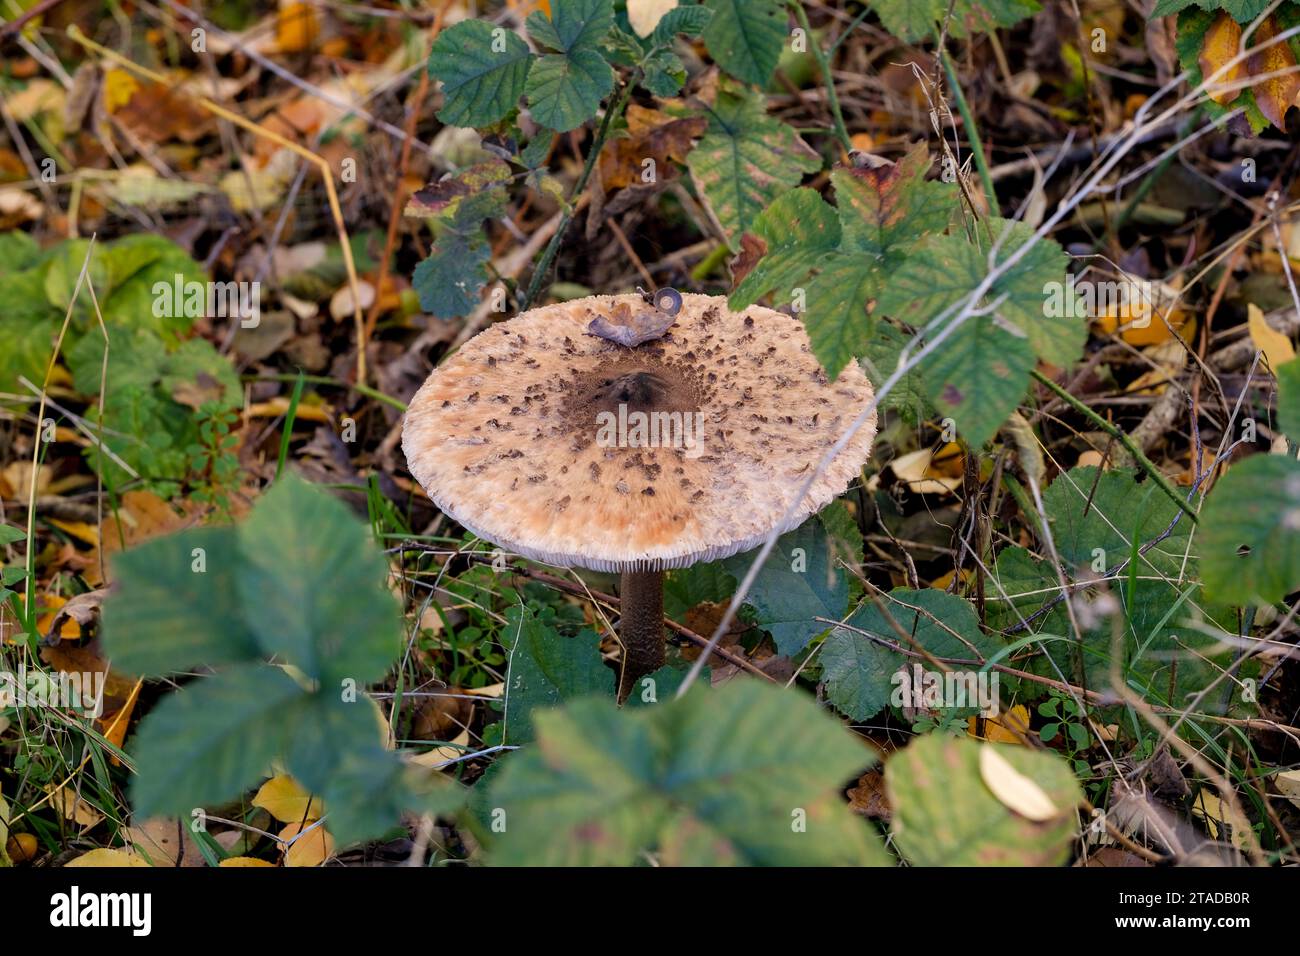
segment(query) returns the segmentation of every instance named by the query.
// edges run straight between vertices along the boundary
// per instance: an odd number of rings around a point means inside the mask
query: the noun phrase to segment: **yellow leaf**
[[[103,815],[72,790],[65,786],[55,790],[52,784],[45,789],[52,794],[51,802],[66,819],[86,828],[93,827],[103,820]]]
[[[1241,26],[1227,13],[1221,11],[1215,21],[1206,32],[1198,60],[1209,96],[1221,105],[1228,105],[1242,93],[1240,88],[1233,89],[1229,87],[1244,76],[1246,71],[1245,62],[1239,62],[1227,69],[1222,68],[1239,55],[1242,32]]]
[[[104,79],[104,101],[105,107],[109,113],[113,113],[125,106],[140,87],[138,80],[130,73],[123,69],[112,69],[106,72]]]
[[[983,736],[977,731],[982,718],[972,717],[968,719],[968,735],[985,741],[1023,745],[1025,735],[1029,733],[1030,717],[1028,709],[1023,705],[1016,705],[996,716],[983,719]]]
[[[1274,329],[1266,322],[1262,310],[1252,302],[1248,307],[1248,328],[1251,339],[1257,349],[1262,352],[1271,369],[1275,371],[1283,364],[1295,357],[1295,350],[1288,336]]]
[[[278,396],[265,402],[251,404],[247,409],[246,415],[250,418],[274,418],[287,414],[290,402],[289,398],[284,396]],[[295,413],[296,419],[300,420],[327,423],[331,421],[331,409],[327,406],[320,406],[307,403],[299,403]]]
[[[59,528],[78,540],[93,547],[98,546],[99,542],[99,533],[96,527],[86,522],[76,521],[64,521],[59,519],[49,518],[49,523]]]
[[[243,856],[231,857],[221,861],[218,867],[227,868],[239,868],[274,867],[274,864],[267,861],[251,857]]]
[[[424,767],[433,768],[462,756],[467,752],[466,748],[469,743],[469,733],[466,729],[460,733],[450,745],[438,746],[427,752],[411,758],[411,762]]]
[[[283,52],[300,52],[310,49],[314,44],[320,33],[320,21],[314,8],[310,3],[292,2],[281,6],[278,12],[276,27],[276,38],[279,49]]]
[[[1,791],[0,794],[0,868],[12,866],[13,862],[10,857],[10,853],[8,849],[9,840],[9,831],[10,809]]]
[[[113,868],[136,867],[149,867],[148,863],[135,854],[119,849],[99,848],[90,851],[68,862],[66,867],[87,868]]]
[[[1207,789],[1201,789],[1191,809],[1193,815],[1203,820],[1214,839],[1229,838],[1232,845],[1239,849],[1244,849],[1246,845],[1245,833],[1251,828],[1248,820],[1238,815],[1214,793]]]
[[[983,782],[999,801],[1012,811],[1032,821],[1041,822],[1060,816],[1062,811],[1053,804],[1050,798],[1037,783],[1017,770],[991,745],[986,745],[980,749],[980,772]]]
[[[295,824],[319,820],[324,812],[320,798],[309,795],[290,775],[282,774],[272,778],[262,785],[252,802],[254,806],[264,809],[280,822]]]
[[[1274,781],[1280,793],[1295,806],[1300,807],[1300,770],[1292,770],[1277,774]]]
[[[662,17],[669,11],[677,7],[677,0],[627,0],[627,9],[629,24],[637,35],[642,38],[648,37],[652,33]]]
[[[285,856],[284,865],[288,867],[312,867],[321,865],[334,854],[334,840],[323,826],[318,825],[299,836],[300,832],[308,828],[292,822],[279,833],[280,840],[288,844]]]

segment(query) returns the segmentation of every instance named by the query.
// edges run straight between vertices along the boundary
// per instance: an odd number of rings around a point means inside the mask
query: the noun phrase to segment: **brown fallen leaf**
[[[124,836],[131,851],[155,867],[206,867],[206,861],[186,822],[176,818],[153,818],[125,829]]]
[[[682,164],[707,128],[708,121],[706,116],[677,118],[658,110],[631,104],[627,111],[627,135],[611,142],[602,153],[600,163],[601,182],[608,193],[631,185],[645,183],[652,171],[655,181],[668,180],[674,173],[673,163]]]

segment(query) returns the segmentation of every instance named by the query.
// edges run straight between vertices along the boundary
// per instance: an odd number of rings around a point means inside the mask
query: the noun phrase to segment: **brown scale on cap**
[[[658,570],[721,558],[755,547],[782,521],[801,483],[872,398],[871,386],[853,363],[832,384],[811,352],[802,323],[784,314],[758,306],[733,314],[723,298],[686,294],[674,325],[660,338],[629,349],[586,332],[590,320],[647,308],[638,295],[600,296],[535,309],[477,335],[434,372],[411,401],[402,443],[412,472],[442,510],[479,535],[537,561],[612,571]],[[598,440],[599,412],[617,414],[621,405],[629,412],[667,412],[704,423],[697,447],[604,447]],[[843,491],[869,455],[876,425],[874,413],[812,487],[783,531],[795,526]]]

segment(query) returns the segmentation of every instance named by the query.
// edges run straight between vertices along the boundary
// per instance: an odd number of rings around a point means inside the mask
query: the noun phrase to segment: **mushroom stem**
[[[626,571],[621,574],[620,591],[620,639],[623,649],[623,658],[618,697],[620,703],[624,702],[632,692],[640,678],[660,668],[665,663],[665,645],[663,621],[663,571]]]

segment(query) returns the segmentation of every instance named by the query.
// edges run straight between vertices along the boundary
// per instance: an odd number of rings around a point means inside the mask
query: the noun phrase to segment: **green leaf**
[[[418,192],[406,208],[406,214],[435,219],[440,231],[428,258],[416,266],[412,280],[422,308],[440,318],[449,319],[466,314],[477,305],[482,287],[489,279],[487,264],[492,253],[482,230],[483,220],[500,217],[506,210],[507,196],[504,184],[510,180],[510,168],[502,161],[494,161],[473,166]]]
[[[131,803],[140,818],[159,815],[188,817],[193,809],[227,800],[253,785],[285,750],[288,726],[283,711],[305,692],[280,669],[257,664],[241,664],[212,677],[198,679],[160,701],[142,723],[131,748],[137,763],[137,772],[130,780]]]
[[[924,144],[918,144],[899,163],[877,169],[835,170],[832,174],[838,206],[834,211],[810,189],[798,189],[779,197],[757,218],[742,245],[763,256],[738,285],[729,300],[732,309],[744,308],[770,292],[778,302],[796,302],[797,289],[804,289],[803,318],[814,352],[830,377],[835,377],[848,363],[870,350],[876,322],[868,310],[884,291],[887,280],[923,238],[946,225],[953,208],[951,187],[924,179],[930,160]]]
[[[435,220],[450,227],[462,229],[477,225],[485,219],[497,217],[504,211],[505,201],[503,189],[512,177],[511,168],[504,161],[493,159],[463,169],[415,192],[404,210],[404,215]]]
[[[449,230],[436,241],[428,258],[417,264],[412,279],[422,309],[441,319],[449,319],[465,315],[478,304],[480,291],[489,278],[487,263],[491,257],[491,250],[486,238],[480,233],[464,234]]]
[[[0,278],[25,270],[37,264],[41,258],[41,247],[30,234],[16,229],[0,233]]]
[[[386,673],[400,646],[401,624],[398,606],[386,586],[389,565],[373,544],[364,525],[340,501],[292,476],[284,478],[261,499],[239,531],[240,563],[235,573],[239,600],[245,608],[257,610],[247,618],[265,653],[279,655],[321,683],[326,692],[337,693],[342,681],[351,679],[357,687],[377,680]]]
[[[875,715],[890,701],[894,672],[914,660],[871,639],[866,633],[895,645],[909,647],[874,601],[861,606],[846,623],[856,630],[836,629],[826,638],[819,658],[831,703],[853,720],[865,720]],[[1001,642],[982,633],[974,607],[960,597],[935,589],[912,590],[899,587],[890,592],[886,606],[895,623],[921,648],[940,659],[987,660],[1001,648]],[[956,670],[977,670],[979,665],[951,665]]]
[[[721,603],[730,599],[736,588],[736,581],[720,561],[696,564],[684,569],[666,572],[664,586],[664,608],[666,616],[681,623],[689,610],[703,603]]]
[[[1283,433],[1295,441],[1300,441],[1300,360],[1292,359],[1281,364],[1275,372],[1278,392],[1277,405],[1277,422]]]
[[[797,529],[780,537],[755,579],[746,601],[758,611],[757,623],[772,634],[780,654],[790,656],[802,650],[812,639],[830,626],[813,618],[840,619],[847,609],[848,592],[844,569],[837,564],[831,543],[820,520],[810,519]],[[755,557],[755,551],[725,559],[723,566],[737,581],[744,577]]]
[[[803,175],[820,169],[821,159],[798,135],[792,127],[766,114],[764,98],[751,92],[734,93],[722,90],[710,114],[709,128],[689,156],[687,163],[697,187],[721,224],[729,242],[736,246],[741,233],[749,230],[757,216],[777,197],[798,184]]]
[[[788,34],[788,16],[782,0],[705,0],[704,6],[713,13],[702,33],[702,38],[710,55],[716,63],[733,76],[747,83],[765,87],[775,70]]]
[[[1035,358],[1024,339],[1011,335],[985,315],[969,319],[950,335],[942,347],[923,360],[919,367],[931,401],[941,414],[954,420],[960,435],[974,448],[978,448],[993,437],[1001,425],[1017,407],[1026,389]]]
[[[841,227],[834,208],[824,201],[814,189],[800,187],[781,194],[754,219],[746,235],[746,246],[758,251],[762,257],[739,282],[729,298],[729,306],[737,311],[746,308],[774,290],[779,290],[778,301],[785,302],[793,298],[795,288],[803,283],[825,258],[840,246]]]
[[[117,671],[144,676],[159,676],[185,671],[200,665],[216,665],[256,660],[263,656],[235,594],[235,574],[240,564],[235,527],[210,527],[152,539],[118,555],[113,560],[115,587],[103,604],[102,617],[103,641]]]
[[[1152,701],[1181,706],[1210,681],[1231,661],[1231,650],[1219,640],[1225,625],[1234,626],[1235,614],[1208,600],[1197,582],[1198,560],[1193,544],[1204,550],[1204,535],[1191,536],[1191,525],[1152,481],[1137,482],[1134,472],[1081,467],[1059,475],[1043,494],[1044,509],[1067,580],[1083,583],[1101,574],[1114,575],[1110,591],[1119,602],[1123,641],[1113,644],[1115,619],[1107,615],[1084,627],[1080,645],[1060,597],[1058,570],[1020,549],[1004,550],[986,587],[989,626],[1007,628],[1031,617],[1050,600],[1055,607],[1031,621],[1031,632],[1044,636],[1039,655],[1028,664],[1030,671],[1057,679],[1062,673],[1097,688],[1109,685],[1115,664],[1128,685]],[[1219,699],[1201,706],[1215,709]]]
[[[874,327],[863,357],[863,365],[877,393],[887,378],[896,371],[902,351],[911,337],[890,323],[880,321]],[[905,374],[881,401],[880,408],[899,411],[912,425],[935,416],[919,371],[913,369]]]
[[[1000,27],[1009,27],[1042,9],[1035,0],[869,0],[869,5],[877,12],[886,28],[898,38],[912,42],[931,39],[937,34],[939,24],[947,23],[949,36],[961,38],[976,32],[991,32]],[[953,13],[949,19],[950,4]]]
[[[558,0],[551,7],[549,18],[542,10],[535,11],[528,16],[526,23],[529,35],[537,43],[550,49],[568,53],[580,50],[598,51],[602,41],[614,25],[613,0]]]
[[[488,126],[504,118],[515,108],[524,89],[530,63],[534,58],[526,43],[512,31],[480,20],[464,20],[441,31],[432,47],[428,67],[430,75],[443,83],[444,104],[437,117],[448,125],[474,127]]]
[[[25,530],[6,524],[0,523],[0,548],[19,541],[23,541],[27,538]]]
[[[1158,0],[1150,15],[1151,19],[1167,16],[1195,6],[1207,11],[1225,10],[1239,23],[1245,24],[1254,20],[1270,7],[1272,0]]]
[[[656,46],[667,46],[677,35],[697,36],[702,32],[712,17],[712,11],[707,7],[699,5],[676,6],[664,14],[659,21],[652,34],[652,44]]]
[[[508,827],[489,846],[490,859],[503,865],[630,865],[640,861],[642,852],[657,853],[663,864],[819,865],[885,863],[889,858],[865,825],[848,812],[838,791],[844,781],[873,761],[870,752],[804,695],[751,681],[735,681],[713,691],[701,688],[657,705],[619,711],[611,700],[585,699],[537,716],[538,746],[511,756],[490,792],[490,805],[504,811]]]
[[[865,720],[879,713],[890,703],[893,687],[892,676],[897,669],[897,655],[863,636],[836,630],[827,637],[818,658],[826,685],[827,697],[837,710],[854,720]]]
[[[1068,764],[1053,752],[983,743],[968,737],[957,738],[935,733],[915,738],[907,747],[890,755],[884,777],[893,813],[893,839],[906,859],[918,866],[1058,866],[1067,860],[1077,824],[1074,808],[1084,797]],[[992,746],[1015,770],[1038,785],[1061,814],[1051,820],[1035,822],[1010,809],[995,796],[980,775],[980,749]]]
[[[986,312],[967,318],[920,366],[928,393],[939,411],[954,418],[965,439],[976,447],[991,438],[1023,397],[1036,357],[1060,366],[1074,362],[1086,336],[1086,325],[1078,313],[1076,300],[1071,300],[1060,316],[1050,314],[1048,292],[1065,288],[1065,255],[1052,240],[1041,240],[995,282],[985,302],[977,304]],[[934,237],[897,269],[879,302],[879,310],[920,326],[970,296],[988,274],[987,254],[958,234]],[[994,236],[1005,236],[997,257],[1000,264],[1029,240],[1033,232],[1021,225],[994,218],[988,222]],[[992,302],[998,302],[995,314],[986,313]]]
[[[1075,567],[1089,566],[1094,574],[1112,570],[1129,559],[1134,549],[1154,541],[1173,524],[1170,535],[1143,552],[1138,568],[1149,573],[1151,568],[1177,577],[1188,554],[1191,523],[1181,518],[1175,526],[1173,521],[1182,513],[1151,480],[1138,485],[1135,472],[1115,469],[1100,473],[1094,466],[1077,467],[1057,477],[1043,494],[1044,510],[1051,524],[1056,547],[1063,561]]]
[[[686,68],[678,56],[670,51],[662,51],[646,58],[642,65],[643,71],[642,85],[657,97],[664,98],[675,96],[684,85],[687,78]]]
[[[1206,591],[1215,599],[1239,605],[1277,602],[1300,585],[1300,463],[1291,457],[1278,455],[1255,455],[1233,466],[1217,483],[1204,508],[1199,537]]]
[[[326,825],[340,845],[379,835],[398,824],[403,811],[412,808],[417,801],[411,790],[403,762],[396,752],[385,749],[378,709],[372,700],[364,696],[342,701],[337,693],[303,694],[282,717],[291,732],[286,751],[281,754],[291,774],[306,790],[323,796],[327,812]]]
[[[599,650],[599,637],[589,629],[583,629],[576,637],[564,637],[523,605],[514,605],[507,610],[507,624],[501,636],[509,654],[505,708],[505,741],[512,744],[527,743],[534,738],[533,714],[537,709],[554,706],[587,694],[614,695],[614,673],[604,662]]]
[[[1050,564],[1034,557],[1026,548],[1013,547],[1002,550],[986,583],[986,620],[991,628],[1002,631],[1019,624],[1022,619],[1028,619],[1048,601],[1059,593],[1059,582]],[[1061,604],[1033,621],[1032,631],[1059,634],[1068,633],[1070,627],[1065,606]]]
[[[615,79],[613,71],[601,54],[593,50],[582,48],[564,54],[549,54],[540,58],[530,69],[526,87],[527,98],[533,119],[541,125],[559,132],[565,132],[576,128],[596,115],[602,100],[613,90]]]
[[[953,207],[952,185],[925,179],[931,164],[929,152],[924,143],[919,143],[894,165],[877,168],[836,169],[831,173],[844,237],[843,251],[875,256],[891,267],[895,266],[928,235],[947,226]]]

